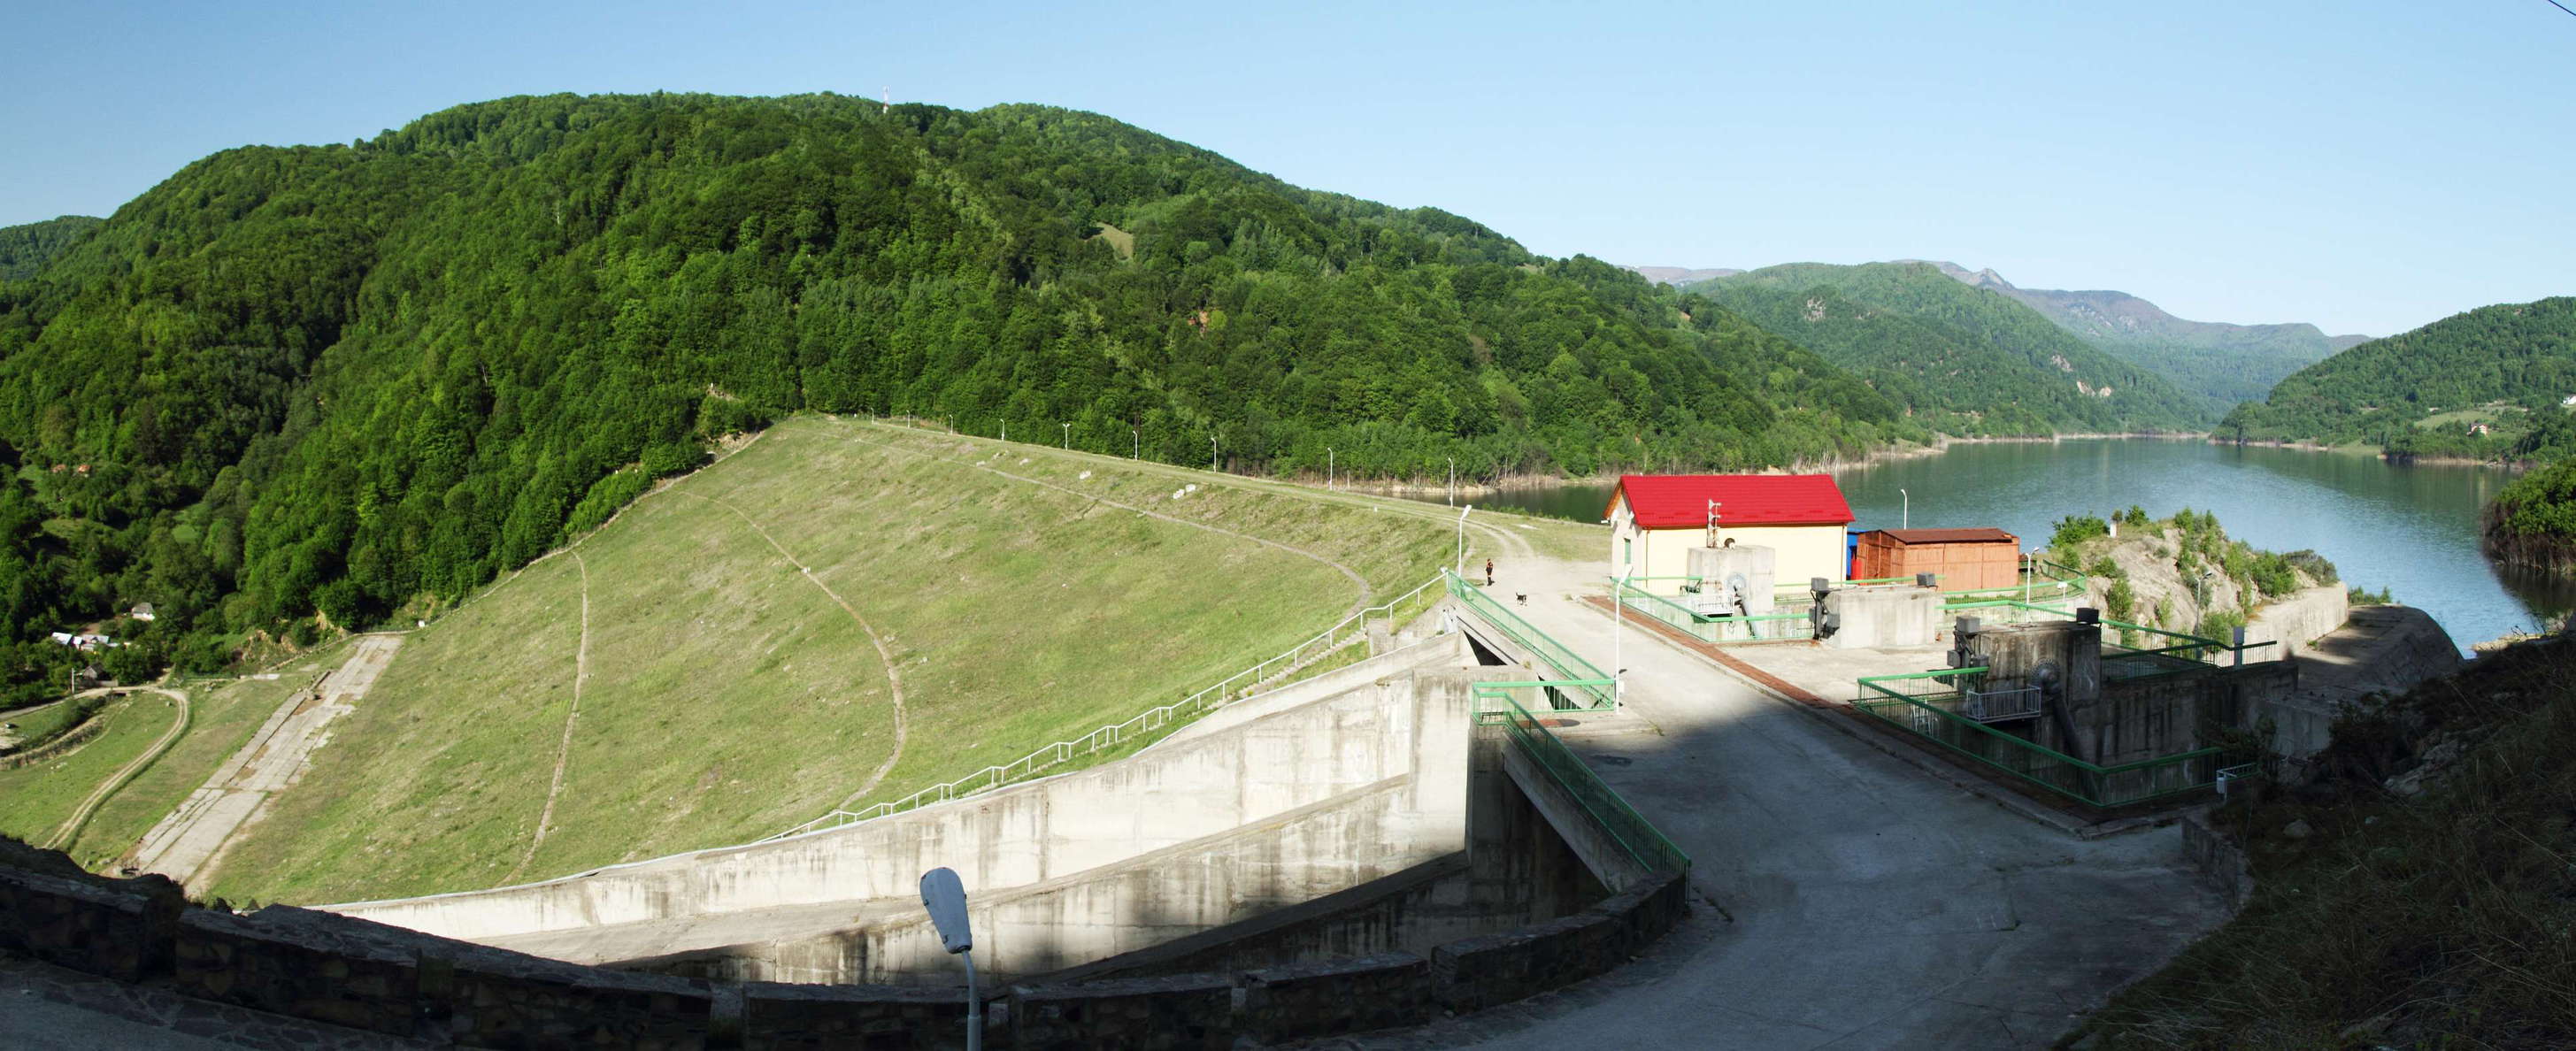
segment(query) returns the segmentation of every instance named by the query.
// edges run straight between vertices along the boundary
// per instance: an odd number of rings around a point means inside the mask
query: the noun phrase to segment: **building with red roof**
[[[1605,512],[1612,529],[1610,573],[1629,576],[1650,592],[1675,594],[1688,572],[1688,549],[1728,543],[1768,546],[1776,552],[1776,580],[1780,585],[1801,584],[1817,576],[1836,582],[1846,580],[1848,564],[1845,530],[1855,517],[1831,475],[1622,475]]]

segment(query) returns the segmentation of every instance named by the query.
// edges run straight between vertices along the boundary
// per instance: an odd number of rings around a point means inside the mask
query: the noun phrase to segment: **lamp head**
[[[952,954],[968,951],[972,945],[966,898],[960,878],[952,869],[942,866],[923,873],[920,882],[922,900],[946,951]]]

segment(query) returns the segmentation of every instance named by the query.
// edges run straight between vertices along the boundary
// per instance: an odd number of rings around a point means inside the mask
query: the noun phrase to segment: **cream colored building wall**
[[[1704,545],[1708,536],[1705,527],[1650,530],[1639,529],[1623,499],[1613,510],[1607,576],[1620,576],[1624,565],[1633,578],[1669,578],[1642,581],[1638,586],[1656,594],[1675,594],[1688,572],[1688,549]],[[1841,583],[1848,575],[1845,528],[1838,525],[1750,527],[1723,527],[1718,534],[1721,543],[1730,537],[1738,544],[1772,547],[1776,553],[1776,586],[1802,585],[1815,576]]]

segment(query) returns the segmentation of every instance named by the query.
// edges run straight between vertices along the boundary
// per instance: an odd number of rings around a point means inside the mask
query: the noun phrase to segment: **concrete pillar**
[[[1824,640],[1826,645],[1837,648],[1932,645],[1940,625],[1941,593],[1921,586],[1896,585],[1837,588],[1826,596],[1823,608],[1837,620],[1835,632]]]

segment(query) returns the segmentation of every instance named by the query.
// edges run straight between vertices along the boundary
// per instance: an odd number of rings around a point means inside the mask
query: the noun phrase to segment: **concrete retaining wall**
[[[2304,589],[2264,607],[2248,620],[2245,637],[2249,644],[2270,641],[2279,644],[2246,652],[2248,662],[2281,660],[2307,653],[2314,642],[2343,626],[2349,614],[2348,592],[2345,585],[2338,583]]]
[[[1276,820],[1306,808],[1346,799],[1383,810],[1369,845],[1401,844],[1399,852],[1356,867],[1340,883],[1297,875],[1293,880],[1321,894],[1465,848],[1466,739],[1472,706],[1462,679],[1418,689],[1412,676],[1384,680],[1115,763],[844,827],[783,840],[674,856],[540,883],[420,898],[330,906],[331,911],[453,937],[485,940],[833,903],[916,898],[918,873],[945,864],[977,895],[1040,884]],[[1391,779],[1402,779],[1399,800],[1383,805],[1362,798]],[[1307,854],[1319,862],[1360,857],[1318,846]],[[737,943],[717,933],[711,944]]]
[[[1462,666],[1469,663],[1464,635],[1449,633],[1414,642],[1345,667],[1239,700],[1202,716],[1149,747],[1146,751],[1169,748],[1218,733],[1292,708],[1349,691],[1418,668]]]

